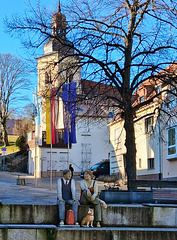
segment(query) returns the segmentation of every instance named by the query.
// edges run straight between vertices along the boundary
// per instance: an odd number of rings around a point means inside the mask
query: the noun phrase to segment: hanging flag
[[[51,136],[52,138],[52,144],[54,144],[58,143],[58,130],[59,112],[59,93],[57,93],[55,87],[47,92],[46,101],[46,144],[51,144]]]
[[[42,101],[41,96],[37,95],[36,91],[34,95],[33,93],[34,110],[35,120],[35,143],[38,145],[42,146]]]
[[[60,106],[59,108],[60,102],[59,91],[57,88],[55,91],[55,115],[54,119],[55,123],[54,121],[55,127],[55,142],[56,144],[59,143],[59,138],[58,129],[60,129],[60,124],[59,124],[62,119],[62,115],[60,113]]]
[[[67,144],[68,142],[68,134],[69,136],[69,143],[76,143],[76,136],[75,123],[75,119],[76,113],[75,115],[76,107],[76,82],[71,82],[73,83],[64,84],[62,88],[62,95],[64,107],[64,143]]]

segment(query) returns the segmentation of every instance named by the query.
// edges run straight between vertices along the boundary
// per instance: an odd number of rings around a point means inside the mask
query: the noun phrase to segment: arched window
[[[46,70],[45,75],[45,84],[47,84],[51,82],[51,76],[50,72],[47,72]]]

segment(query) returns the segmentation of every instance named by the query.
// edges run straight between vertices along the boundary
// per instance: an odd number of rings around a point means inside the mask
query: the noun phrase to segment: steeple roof
[[[51,23],[52,31],[52,36],[46,44],[45,42],[44,49],[44,54],[49,54],[55,51],[61,52],[60,53],[60,54],[65,55],[73,53],[73,49],[72,48],[73,44],[68,40],[67,41],[66,35],[67,23],[65,15],[61,13],[61,8],[60,1],[59,1],[57,13],[53,14]]]
[[[66,30],[67,24],[65,15],[61,13],[61,8],[60,3],[59,1],[58,8],[57,14],[56,12],[52,17],[51,25],[52,27],[52,35],[54,36],[63,35],[61,36],[66,36]]]

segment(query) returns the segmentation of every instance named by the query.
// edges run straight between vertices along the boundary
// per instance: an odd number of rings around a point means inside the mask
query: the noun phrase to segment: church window
[[[45,84],[49,84],[51,82],[51,78],[50,73],[49,74],[46,70],[45,75]]]

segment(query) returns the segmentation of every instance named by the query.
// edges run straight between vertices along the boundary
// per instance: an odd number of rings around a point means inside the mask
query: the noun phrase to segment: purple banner
[[[73,83],[64,84],[62,88],[62,95],[64,107],[64,143],[67,144],[68,142],[68,134],[69,136],[69,143],[76,143],[76,132],[75,125],[76,107],[76,82],[71,82]]]

